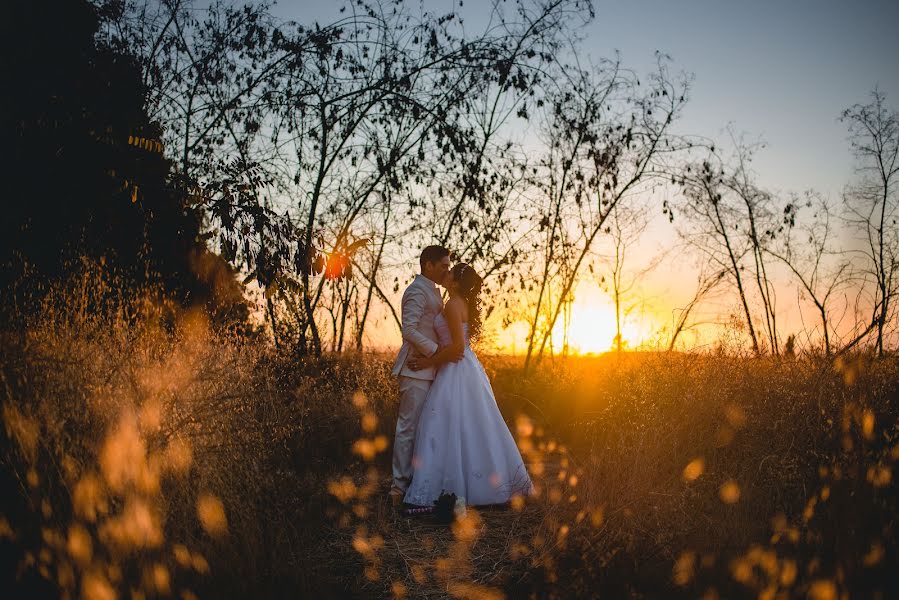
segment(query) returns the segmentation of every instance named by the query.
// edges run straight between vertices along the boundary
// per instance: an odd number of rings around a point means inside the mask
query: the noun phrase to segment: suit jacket
[[[433,367],[416,371],[405,365],[410,359],[419,356],[430,356],[438,350],[438,339],[434,327],[434,320],[443,308],[442,298],[434,282],[419,273],[406,289],[403,295],[401,307],[403,343],[392,370],[394,376],[404,376],[418,379],[433,380],[437,369]]]

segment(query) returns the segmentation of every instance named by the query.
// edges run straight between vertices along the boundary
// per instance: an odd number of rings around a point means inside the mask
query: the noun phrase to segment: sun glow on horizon
[[[568,344],[567,353],[572,355],[585,354],[599,354],[614,350],[616,332],[614,307],[607,295],[600,288],[585,286],[576,294],[571,310],[567,340]],[[647,311],[646,303],[641,303],[639,307],[622,317],[622,350],[641,350],[655,345],[658,341],[660,321],[653,311]],[[493,352],[518,356],[527,352],[530,323],[523,319],[519,319],[506,326],[492,330],[490,346]],[[553,329],[551,338],[543,349],[544,354],[565,354],[565,322],[560,314]],[[539,332],[534,352],[538,354],[542,336]]]
[[[567,339],[570,352],[581,354],[606,352],[615,349],[616,327],[614,306],[597,294],[586,294],[575,300],[571,307],[571,315]],[[621,326],[622,346],[626,349],[633,349],[644,342],[648,334],[631,316],[623,316]],[[561,349],[565,336],[565,325],[561,318],[552,331],[555,348]]]

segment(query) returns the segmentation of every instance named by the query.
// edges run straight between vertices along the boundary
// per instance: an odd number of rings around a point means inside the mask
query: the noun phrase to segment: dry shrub
[[[570,457],[565,471],[538,500],[546,510],[543,524],[534,534],[544,549],[518,569],[530,571],[510,591],[560,597],[597,594],[667,596],[802,596],[831,585],[838,592],[889,593],[896,590],[896,577],[887,566],[896,561],[896,489],[892,477],[897,457],[897,400],[899,365],[894,358],[876,362],[859,357],[834,361],[820,357],[794,360],[690,354],[638,354],[570,359],[545,366],[526,379],[514,368],[499,369],[493,384],[505,394],[530,397],[545,429],[554,433]]]
[[[277,353],[264,341],[213,330],[203,312],[180,309],[154,290],[124,291],[114,277],[91,264],[68,282],[48,291],[41,308],[20,327],[2,332],[2,469],[3,501],[0,507],[0,543],[4,589],[36,595],[102,597],[195,594],[234,597],[340,585],[340,575],[328,572],[328,564],[306,551],[322,540],[329,474],[342,467],[359,432],[358,414],[347,390],[367,389],[375,401],[392,395],[379,389],[390,382],[380,360],[361,360],[350,370],[339,361],[299,361]]]
[[[538,495],[498,510],[475,510],[451,527],[396,514],[386,501],[397,394],[388,357],[367,354],[313,359],[276,351],[266,341],[213,330],[202,313],[179,309],[151,290],[122,292],[114,279],[89,267],[69,284],[52,290],[28,326],[2,332],[2,385],[0,560],[4,595],[99,598],[152,596],[265,597],[317,595],[325,597],[570,597],[583,596],[836,597],[848,592],[889,596],[896,591],[896,557],[897,361],[860,358],[778,360],[725,354],[630,354],[548,361],[524,377],[518,360],[497,357],[484,360],[500,405],[537,485]]]

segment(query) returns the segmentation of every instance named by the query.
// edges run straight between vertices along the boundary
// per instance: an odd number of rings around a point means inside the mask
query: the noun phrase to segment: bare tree
[[[364,277],[366,279],[367,287],[364,304],[362,308],[356,312],[355,337],[355,347],[357,351],[361,351],[363,347],[364,332],[372,305],[375,292],[378,288],[377,279],[390,231],[390,222],[392,214],[392,199],[389,195],[385,195],[381,204],[381,209],[383,213],[383,224],[378,236],[373,232],[372,239],[379,239],[377,250],[371,253],[370,265]],[[395,310],[386,298],[382,298],[390,307],[395,316]],[[401,327],[398,319],[397,324]]]
[[[709,158],[698,165],[689,163],[677,182],[682,186],[686,200],[682,210],[690,227],[679,231],[682,238],[696,249],[714,266],[713,270],[727,273],[736,290],[750,337],[753,353],[761,352],[755,326],[750,312],[747,285],[745,281],[743,259],[751,252],[750,243],[738,233],[739,226],[746,221],[740,209],[727,200],[722,188],[724,171],[716,157],[712,151]]]
[[[668,347],[669,352],[674,350],[678,337],[686,331],[701,324],[697,322],[690,322],[690,318],[697,306],[710,295],[720,283],[728,271],[719,269],[710,272],[705,263],[697,275],[697,284],[693,295],[685,306],[674,310],[677,315],[669,342]]]
[[[533,355],[541,356],[568,296],[574,288],[586,259],[595,251],[595,241],[604,231],[608,234],[607,220],[616,206],[642,191],[668,169],[665,159],[679,150],[668,130],[685,102],[688,83],[686,79],[675,81],[668,73],[666,57],[659,55],[658,68],[650,77],[648,88],[642,88],[639,79],[633,73],[623,70],[618,62],[605,61],[597,68],[586,70],[576,67],[561,67],[562,84],[549,95],[546,131],[547,151],[536,174],[534,185],[542,202],[535,213],[548,243],[541,249],[543,256],[541,271],[537,273],[539,286],[533,304],[525,368],[529,366]],[[545,310],[548,317],[540,323]]]
[[[899,112],[887,107],[885,95],[875,88],[867,105],[856,104],[842,113],[842,119],[848,126],[851,146],[857,160],[858,181],[847,188],[844,196],[847,223],[858,236],[862,248],[857,251],[867,264],[865,271],[873,278],[874,288],[870,304],[875,336],[873,343],[875,352],[882,356],[885,350],[885,331],[894,310],[893,301],[899,291],[899,201]]]
[[[735,147],[735,158],[736,164],[731,175],[723,179],[723,184],[743,204],[746,218],[746,232],[752,257],[752,270],[763,311],[769,347],[774,355],[779,353],[774,286],[768,275],[766,260],[766,246],[774,238],[781,228],[774,218],[772,196],[766,191],[757,186],[749,166],[753,154],[761,144],[751,146],[737,139],[732,130],[730,134]]]
[[[776,220],[771,195],[754,183],[754,177],[748,166],[756,146],[747,145],[730,134],[734,144],[734,157],[732,165],[725,161],[713,146],[709,147],[707,157],[700,162],[689,162],[675,181],[681,185],[686,199],[682,209],[688,225],[680,230],[681,237],[700,252],[713,265],[712,272],[724,272],[733,285],[740,303],[754,353],[762,352],[761,334],[766,336],[768,346],[773,353],[778,353],[779,343],[777,329],[774,287],[769,275],[766,260],[766,248],[782,229],[783,225]],[[750,307],[756,297],[761,305],[764,317],[761,331]]]
[[[613,343],[617,352],[621,352],[626,344],[622,335],[622,322],[640,303],[634,296],[634,290],[647,274],[654,270],[664,258],[664,254],[659,254],[635,271],[627,260],[635,242],[641,239],[650,222],[650,213],[649,206],[635,201],[632,205],[617,204],[611,211],[608,221],[609,225],[607,237],[610,247],[609,253],[600,256],[602,262],[608,270],[609,278],[601,277],[600,284],[612,298],[615,315],[616,333]]]
[[[788,226],[776,245],[767,246],[766,252],[787,266],[800,286],[800,297],[807,296],[814,305],[820,319],[824,351],[828,356],[833,348],[832,334],[834,327],[832,312],[832,299],[851,278],[851,263],[840,250],[834,247],[835,219],[832,208],[825,198],[813,192],[807,192],[803,198],[795,197],[784,208],[784,223]],[[813,212],[808,219],[803,218],[802,212],[808,210]]]
[[[583,22],[593,15],[586,0],[516,1],[512,10],[500,1],[494,5],[494,18],[480,34],[470,35],[454,13],[415,12],[408,4],[373,1],[348,2],[335,22],[309,26],[275,21],[265,4],[241,6],[218,0],[200,9],[187,0],[146,1],[127,4],[108,20],[106,33],[140,55],[154,113],[167,130],[166,149],[178,162],[188,191],[206,210],[221,250],[264,288],[272,329],[278,329],[273,303],[279,300],[298,329],[296,342],[317,355],[323,344],[315,317],[320,307],[331,315],[332,348],[341,349],[347,319],[356,306],[367,316],[374,295],[387,301],[377,277],[395,247],[398,231],[423,231],[432,214],[448,215],[439,227],[447,241],[455,236],[466,241],[464,252],[480,262],[483,271],[500,275],[516,259],[515,230],[508,213],[523,171],[505,159],[509,140],[499,134],[511,118],[526,118],[533,90],[571,20]],[[345,250],[361,238],[375,240],[378,254],[365,271],[353,270]],[[369,216],[384,197],[396,198],[390,228],[371,228]],[[300,295],[299,304],[284,298],[287,293]],[[404,201],[409,211],[398,213]]]
[[[149,115],[164,125],[167,153],[173,158],[185,185],[202,176],[209,176],[234,157],[241,157],[246,165],[252,162],[253,142],[268,109],[268,95],[277,73],[291,58],[279,48],[281,39],[266,2],[242,5],[216,0],[199,11],[191,0],[138,0],[130,3],[106,2],[104,33],[111,44],[117,45],[139,60]]]
[[[687,80],[675,81],[669,76],[665,57],[659,55],[658,70],[650,76],[648,88],[642,88],[636,75],[622,69],[617,61],[604,61],[598,68],[560,67],[559,86],[547,94],[547,113],[544,137],[547,149],[533,177],[536,194],[535,219],[547,242],[539,249],[543,257],[538,266],[536,297],[532,299],[526,369],[534,356],[541,356],[586,260],[595,250],[595,242],[602,232],[608,233],[607,220],[614,208],[637,193],[668,168],[663,162],[667,155],[678,151],[668,130],[685,102]]]

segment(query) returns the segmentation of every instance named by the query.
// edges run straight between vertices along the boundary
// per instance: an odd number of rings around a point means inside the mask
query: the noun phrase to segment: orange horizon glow
[[[596,289],[576,297],[571,307],[570,323],[567,331],[568,349],[569,354],[598,354],[616,349],[616,322],[614,305]],[[622,315],[621,325],[622,349],[636,349],[645,343],[651,335],[651,329],[645,321],[634,315]],[[565,334],[565,323],[560,320],[553,329],[553,339],[557,349],[561,349]]]
[[[585,292],[577,294],[571,308],[571,315],[567,337],[568,345],[567,352],[572,355],[599,354],[614,350],[616,332],[614,307],[609,298],[598,289],[589,288]],[[654,340],[658,326],[652,317],[634,312],[623,317],[621,330],[624,350],[637,350]],[[499,352],[514,355],[524,354],[527,348],[528,324],[523,321],[516,321],[507,328],[497,332],[494,345]],[[552,331],[552,353],[562,353],[565,336],[565,324],[561,316]],[[550,348],[546,347],[543,352],[550,353]]]

